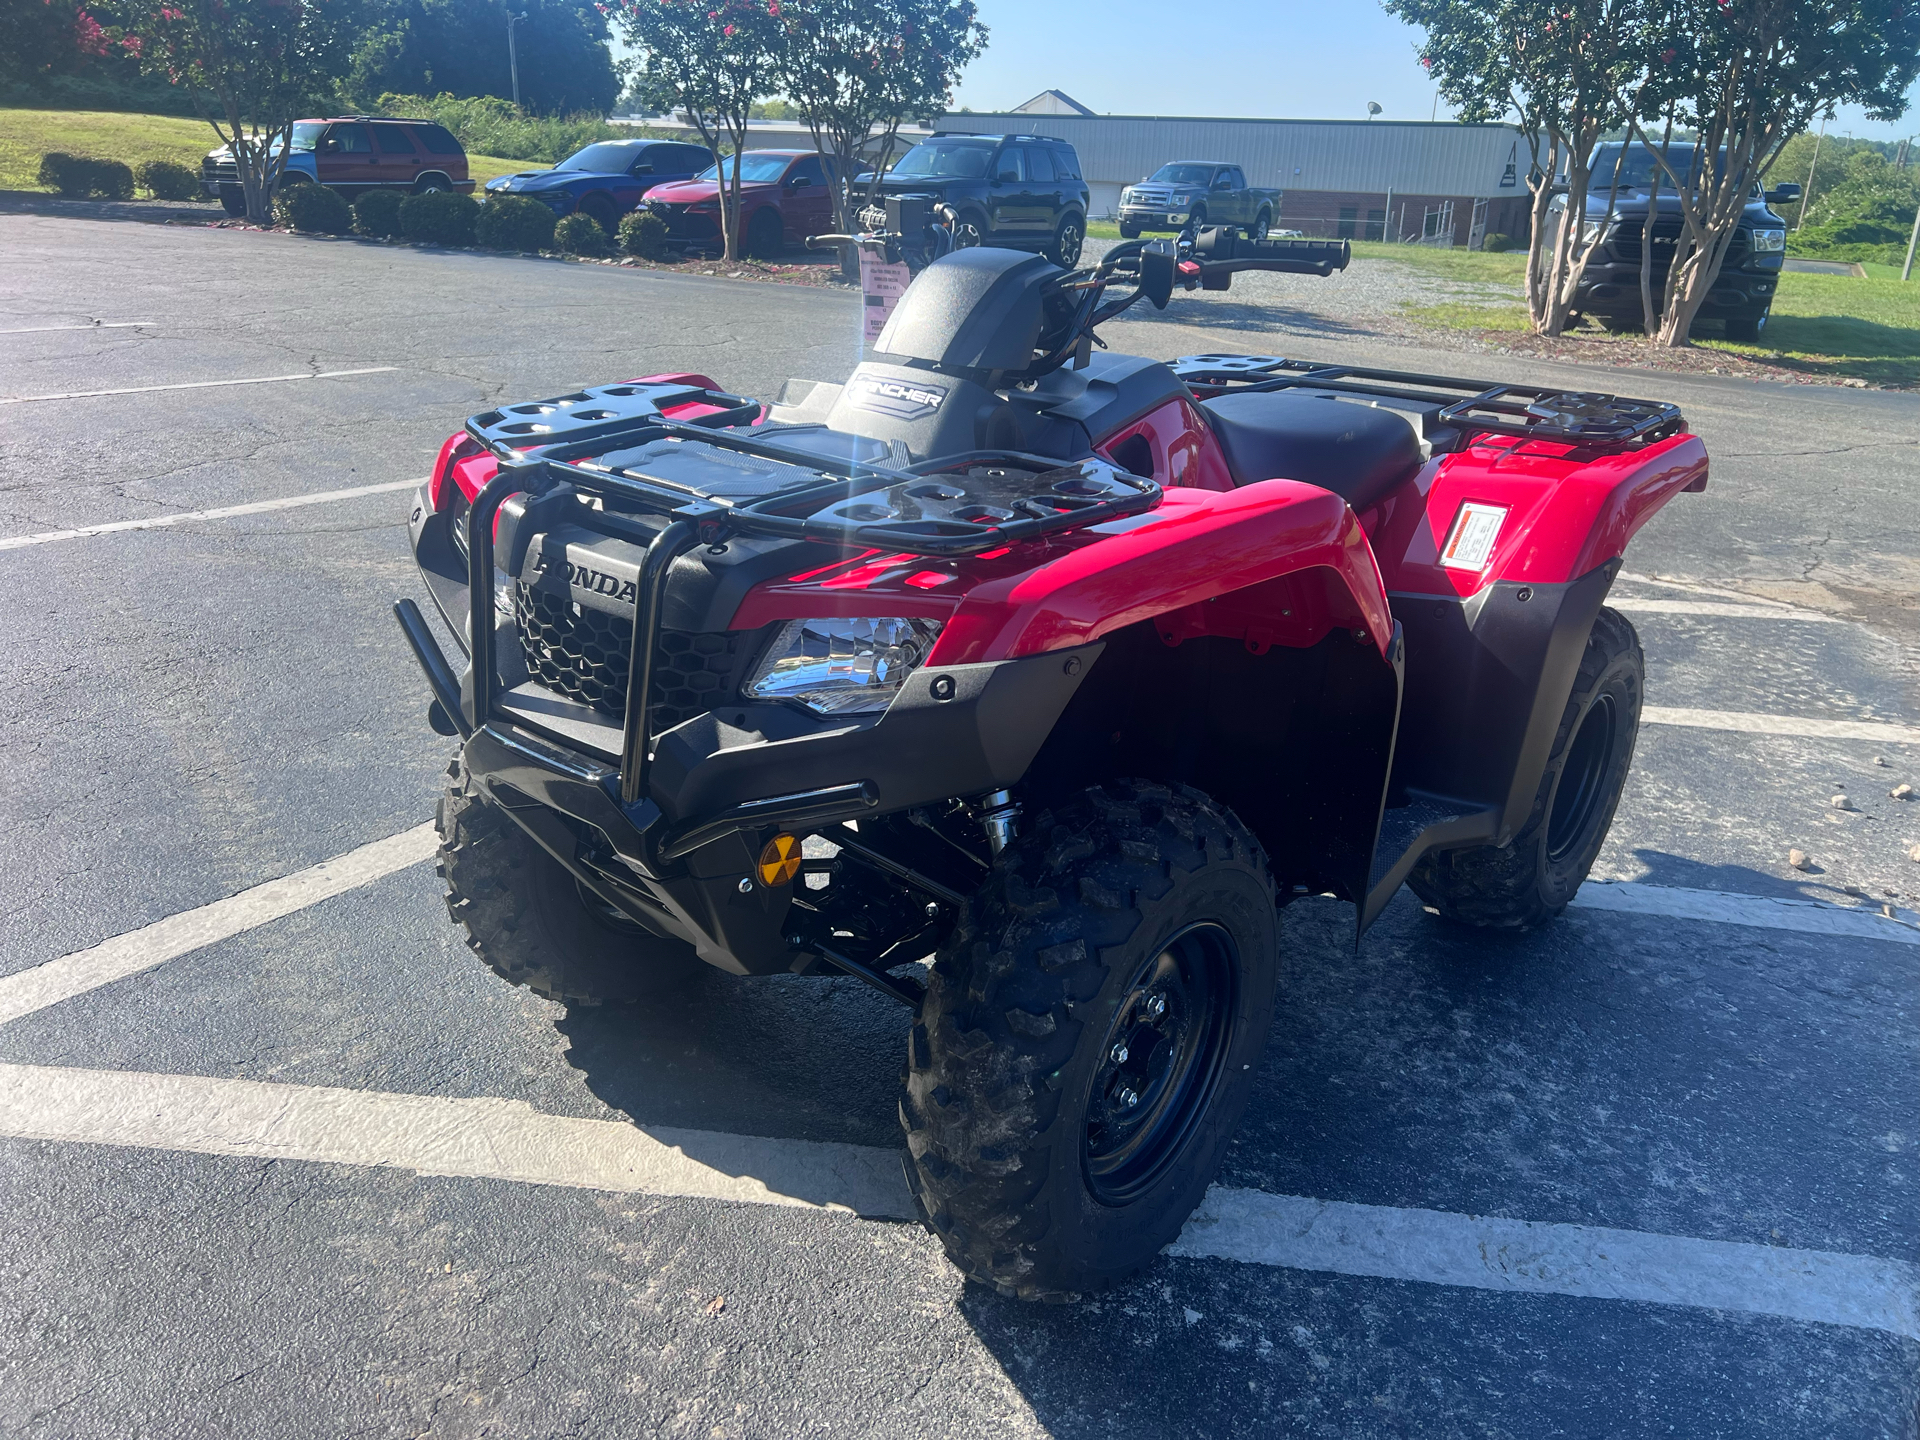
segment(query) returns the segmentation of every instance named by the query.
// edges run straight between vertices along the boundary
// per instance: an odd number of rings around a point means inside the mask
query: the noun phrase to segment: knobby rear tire
[[[468,947],[499,976],[545,997],[573,1005],[633,1004],[683,988],[707,968],[687,943],[654,935],[588,901],[570,873],[477,789],[462,759],[455,759],[435,818],[441,841],[437,870],[446,885],[449,916],[466,930]]]
[[[1422,857],[1407,880],[1416,895],[1446,919],[1480,928],[1526,929],[1554,919],[1574,897],[1603,846],[1630,769],[1644,693],[1644,657],[1633,625],[1617,612],[1602,607],[1595,622],[1528,819],[1509,844],[1446,851]],[[1591,791],[1562,791],[1584,780],[1595,786]],[[1605,738],[1587,730],[1588,725],[1609,727]]]
[[[1033,818],[1024,835],[1002,853],[932,968],[927,998],[910,1036],[900,1106],[908,1181],[924,1221],[967,1277],[1012,1297],[1062,1299],[1109,1288],[1143,1269],[1174,1238],[1206,1190],[1245,1106],[1271,1017],[1278,955],[1274,889],[1260,845],[1230,812],[1193,789],[1122,781],[1094,788]],[[1115,1129],[1094,1129],[1114,1115],[1113,1037],[1155,989],[1139,977],[1197,936],[1206,938],[1222,1002],[1187,1004],[1187,1014],[1211,1013],[1202,1080],[1186,1107],[1153,1108],[1155,1092],[1143,1079],[1141,1116],[1168,1115],[1167,1144],[1147,1148],[1133,1173],[1111,1169]],[[1159,1037],[1149,1037],[1135,1065],[1159,1053]]]

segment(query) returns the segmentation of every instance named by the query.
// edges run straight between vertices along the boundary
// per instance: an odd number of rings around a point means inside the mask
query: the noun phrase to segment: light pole
[[[517,15],[508,14],[508,34],[510,67],[513,102],[517,109],[520,104],[520,92],[517,67],[517,52],[515,40],[515,25],[527,18],[525,12]]]
[[[1920,208],[1917,208],[1914,223],[1907,250],[1901,278],[1903,282],[1911,279],[1914,265],[1916,246],[1920,244]]]

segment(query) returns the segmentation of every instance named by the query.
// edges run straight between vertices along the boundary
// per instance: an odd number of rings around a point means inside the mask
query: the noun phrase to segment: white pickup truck
[[[1279,208],[1282,191],[1249,187],[1241,167],[1221,162],[1184,161],[1164,164],[1150,177],[1122,190],[1119,219],[1122,238],[1135,239],[1143,232],[1197,230],[1206,225],[1237,225],[1253,239],[1266,239]]]

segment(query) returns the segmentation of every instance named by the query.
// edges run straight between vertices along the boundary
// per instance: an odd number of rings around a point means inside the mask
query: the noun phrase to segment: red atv
[[[920,1212],[966,1275],[1021,1297],[1096,1291],[1136,1272],[1176,1235],[1213,1175],[1249,1094],[1274,1002],[1279,906],[1326,891],[1353,904],[1363,931],[1405,880],[1440,915],[1478,926],[1534,926],[1566,906],[1602,846],[1628,770],[1642,701],[1643,660],[1633,627],[1603,604],[1629,538],[1674,494],[1705,487],[1708,457],[1673,405],[1257,356],[1204,354],[1171,364],[1094,352],[1094,328],[1144,299],[1162,308],[1177,288],[1225,288],[1237,269],[1328,273],[1348,260],[1343,242],[1254,241],[1214,229],[1184,253],[1165,241],[1117,245],[1098,265],[1069,273],[1026,252],[969,248],[929,263],[846,384],[791,382],[771,406],[692,375],[655,376],[486,411],[448,441],[411,517],[420,573],[470,661],[456,676],[412,600],[396,607],[433,692],[432,723],[464,739],[439,816],[450,908],[482,958],[505,977],[565,1002],[636,1001],[708,965],[739,975],[850,973],[911,1010],[900,1110]]]

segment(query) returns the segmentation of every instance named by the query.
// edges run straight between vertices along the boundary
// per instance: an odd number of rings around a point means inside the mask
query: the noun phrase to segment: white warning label
[[[1478,572],[1485,569],[1497,540],[1508,508],[1468,501],[1461,508],[1440,558],[1440,563],[1445,567]]]

